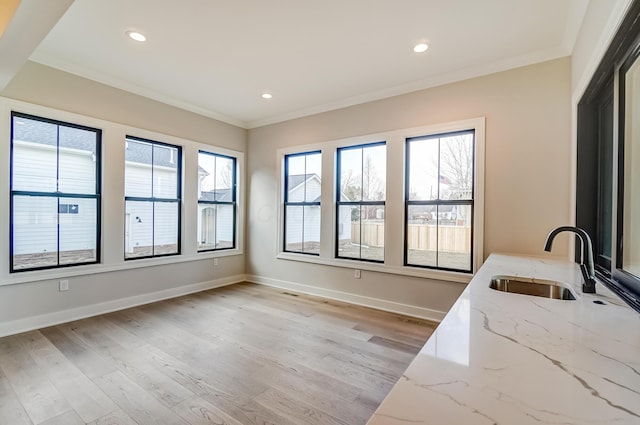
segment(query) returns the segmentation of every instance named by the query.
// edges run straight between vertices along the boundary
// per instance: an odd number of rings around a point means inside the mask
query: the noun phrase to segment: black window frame
[[[177,151],[176,164],[177,172],[176,198],[157,198],[153,196],[153,148],[152,151],[152,160],[151,197],[127,196],[124,197],[125,203],[125,216],[126,214],[126,205],[127,201],[140,202],[151,202],[153,210],[157,202],[177,203],[177,251],[173,253],[154,254],[150,255],[131,257],[127,258],[126,253],[126,249],[124,249],[124,260],[128,261],[181,255],[182,209],[182,146],[129,135],[125,135],[125,144],[130,141],[150,144],[152,146],[163,146],[169,148],[175,148]],[[155,230],[152,234],[152,253],[155,249]],[[126,192],[126,177],[125,179],[125,194]],[[154,216],[153,220],[155,220],[155,211]],[[151,225],[155,228],[155,224]]]
[[[283,233],[282,248],[283,252],[287,252],[306,255],[319,256],[321,252],[308,252],[303,250],[295,250],[287,249],[287,207],[291,206],[303,208],[303,215],[302,224],[303,228],[302,239],[302,248],[304,248],[304,207],[311,206],[316,206],[321,208],[321,201],[308,201],[294,202],[289,200],[289,158],[313,155],[317,154],[322,155],[322,150],[314,150],[312,151],[300,152],[284,155],[284,182],[283,186],[284,190],[283,197],[284,201],[283,216]],[[303,183],[305,184],[305,194],[304,199],[306,199],[306,179]],[[307,175],[305,167],[305,176]]]
[[[341,201],[341,152],[349,150],[372,148],[379,146],[385,146],[385,158],[387,158],[386,151],[387,140],[340,147],[336,150],[336,187],[335,224],[336,222],[334,239],[335,249],[334,254],[336,259],[341,259],[374,263],[381,264],[385,264],[386,254],[386,241],[383,250],[383,260],[378,260],[366,258],[362,258],[362,246],[359,248],[360,258],[354,257],[341,256],[339,252],[339,246],[340,206],[357,206],[361,208],[368,206],[380,206],[384,207],[385,213],[385,229],[386,227],[386,187],[388,170],[387,169],[384,176],[385,192],[385,201]],[[364,155],[363,157],[363,165],[364,163]]]
[[[101,260],[101,183],[102,129],[67,122],[15,111],[11,111],[10,171],[9,242],[9,273],[19,273],[40,270],[64,268],[94,264],[99,264]],[[13,189],[14,169],[14,126],[16,118],[22,118],[51,124],[93,132],[96,134],[95,156],[95,193],[91,194],[66,193],[58,191],[53,192],[33,191],[21,191]],[[57,247],[57,265],[23,268],[15,269],[14,264],[14,196],[26,196],[56,198],[58,206]],[[85,261],[69,264],[60,264],[60,232],[59,211],[61,198],[70,199],[96,199],[96,244],[95,248],[96,256],[95,261]],[[56,167],[56,175],[59,176],[60,167],[59,160],[60,150],[59,129],[56,147],[57,162]]]
[[[404,256],[403,265],[409,267],[416,267],[435,270],[468,273],[473,273],[474,263],[475,214],[476,152],[476,129],[468,129],[449,132],[431,134],[420,136],[411,137],[405,139],[405,190],[404,221]],[[410,143],[414,141],[433,139],[440,139],[465,134],[471,134],[473,138],[472,147],[471,197],[471,199],[455,200],[444,200],[440,199],[430,200],[410,200],[410,168],[411,160]],[[445,267],[422,265],[409,263],[408,252],[408,242],[409,210],[411,206],[422,206],[438,206],[450,205],[462,205],[471,207],[471,231],[469,267],[468,270]],[[437,175],[441,176],[440,167],[440,142],[439,140],[438,153],[438,171]],[[439,251],[436,249],[436,263],[437,265]]]
[[[233,211],[232,246],[219,248],[197,249],[198,252],[208,252],[229,250],[236,249],[237,245],[237,166],[238,162],[236,157],[203,150],[199,150],[197,155],[204,154],[218,158],[231,159],[233,164],[232,173],[232,182],[231,193],[232,199],[229,201],[223,201],[215,199],[210,201],[206,200],[198,199],[198,206],[203,205],[231,205]]]
[[[640,0],[634,0],[603,57],[578,104],[577,143],[576,225],[586,230],[594,241],[596,255],[595,260],[596,274],[600,281],[633,308],[640,313],[640,278],[624,271],[622,267],[622,250],[624,190],[624,94],[625,82],[624,74],[629,65],[640,57]],[[617,93],[617,111],[604,118],[602,113],[603,107],[609,101],[615,102]],[[602,244],[606,242],[606,236],[611,240],[611,253],[614,258],[604,258],[599,254],[602,250]],[[609,185],[614,198],[617,194],[617,203],[604,197],[603,185]],[[605,146],[608,141],[600,135],[609,124],[612,132],[606,136],[614,140],[611,147]],[[604,149],[612,157],[612,164],[602,164]],[[576,243],[575,261],[580,262],[580,244]],[[605,215],[607,202],[610,202],[610,218]],[[607,228],[606,219],[616,224]],[[618,155],[614,157],[616,146]]]

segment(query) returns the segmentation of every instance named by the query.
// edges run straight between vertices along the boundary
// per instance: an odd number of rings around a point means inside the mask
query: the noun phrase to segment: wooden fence
[[[407,235],[408,250],[443,251],[450,252],[469,253],[471,245],[471,226],[442,225],[438,226],[429,224],[408,224]],[[362,222],[362,239],[360,239],[361,229],[359,223],[352,223],[351,230],[351,239],[353,243],[359,243],[370,246],[384,246],[384,222],[371,221],[373,222]]]

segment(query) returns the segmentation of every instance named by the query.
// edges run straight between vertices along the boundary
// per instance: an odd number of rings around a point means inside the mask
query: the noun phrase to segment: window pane
[[[384,206],[340,206],[339,211],[338,224],[339,228],[338,251],[338,256],[348,258],[378,261],[384,261]]]
[[[178,252],[178,202],[156,202],[154,205],[154,255],[174,254]]]
[[[362,160],[363,156],[362,149],[347,149],[339,151],[340,175],[340,201],[362,201]]]
[[[437,207],[434,205],[412,205],[408,207],[408,214],[407,233],[406,237],[407,243],[407,264],[414,265],[436,267],[437,263],[436,259],[438,228],[437,223]]]
[[[178,197],[178,190],[177,185],[178,181],[177,174],[178,152],[177,148],[161,145],[153,145],[153,197],[160,198],[168,198],[173,199]]]
[[[320,206],[285,206],[286,219],[285,240],[285,251],[301,252],[313,254],[319,254],[320,250],[320,215],[321,213]]]
[[[304,206],[304,234],[302,251],[306,253],[316,254],[320,254],[320,234],[321,212],[320,206]]]
[[[321,153],[312,153],[303,155],[292,155],[286,157],[287,167],[287,184],[288,190],[286,202],[320,202],[321,190]]]
[[[386,194],[386,145],[377,145],[379,146],[363,148],[362,177],[362,201],[380,201],[385,200]]]
[[[463,199],[468,200],[472,199],[473,171],[473,135],[468,133],[466,134],[456,135],[449,137],[444,137],[440,139],[440,173],[439,177],[440,189],[440,199],[447,200],[454,200]]]
[[[449,205],[429,206],[413,205],[408,207],[407,244],[407,264],[412,265],[446,268],[467,271],[471,270],[471,229],[472,209],[470,205]]]
[[[199,237],[198,250],[204,250],[234,248],[234,217],[235,211],[233,205],[223,205],[199,204],[199,211],[198,233]]]
[[[342,257],[359,259],[361,246],[360,241],[360,233],[361,228],[360,215],[361,206],[343,205],[339,207],[337,220],[338,232],[338,256]]]
[[[438,199],[439,182],[438,173],[439,166],[438,162],[439,152],[439,138],[414,139],[408,143],[409,161],[409,200],[433,200]]]
[[[468,205],[440,205],[438,209],[438,267],[447,268],[466,271],[471,270],[471,230],[472,208]]]
[[[148,201],[126,201],[125,212],[125,258],[133,258],[144,257],[153,255],[153,203]]]
[[[127,139],[126,143],[125,158],[126,162],[125,167],[125,196],[132,197],[152,197],[151,187],[152,181],[152,170],[151,166],[153,149],[151,144]]]
[[[58,200],[54,197],[13,196],[13,235],[12,239],[13,247],[13,268],[17,270],[41,267],[57,266],[58,262],[57,244],[58,230]]]
[[[636,60],[627,72],[625,78],[625,109],[624,114],[625,118],[624,139],[624,190],[622,247],[622,268],[636,277],[640,277],[640,161],[640,127],[636,118],[640,112],[640,60]]]
[[[198,157],[199,173],[199,200],[216,201],[231,202],[235,200],[233,189],[235,170],[235,163],[234,159],[204,152],[200,152]]]
[[[60,235],[60,264],[71,264],[97,261],[97,243],[96,239],[97,235],[96,231],[97,227],[97,199],[60,198],[60,205],[68,205],[67,213],[59,213]]]
[[[304,217],[304,207],[300,206],[285,206],[285,221],[286,225],[285,230],[285,250],[287,251],[302,252],[303,248],[303,235],[304,229],[303,225]]]
[[[95,194],[96,190],[96,161],[97,133],[95,132],[71,127],[59,126],[59,190],[64,193]]]
[[[12,190],[47,192],[55,192],[57,175],[57,136],[58,127],[56,124],[29,119],[18,116],[13,116],[13,127]]]
[[[314,154],[305,155],[306,163],[306,169],[305,174],[310,177],[306,181],[305,202],[320,202],[321,190],[321,153],[316,153]]]
[[[214,194],[215,182],[215,170],[216,158],[214,155],[202,152],[199,152],[198,157],[198,200],[206,200],[211,201],[215,200]]]
[[[232,193],[234,178],[234,161],[232,158],[217,156],[216,159],[216,175],[215,184],[216,194],[215,201],[233,201]]]
[[[234,235],[235,231],[234,224],[234,219],[235,209],[233,205],[226,205],[222,204],[217,205],[215,249],[234,248]]]
[[[199,204],[198,209],[199,207],[198,233],[199,237],[198,242],[198,249],[202,250],[211,249],[215,249],[216,245],[217,223],[216,205]]]
[[[362,206],[360,239],[361,249],[361,258],[369,260],[384,261],[384,241],[385,219],[384,221],[385,210],[385,206],[369,206]]]
[[[305,198],[306,163],[304,155],[297,155],[295,156],[289,156],[286,158],[287,164],[287,202],[303,202]]]

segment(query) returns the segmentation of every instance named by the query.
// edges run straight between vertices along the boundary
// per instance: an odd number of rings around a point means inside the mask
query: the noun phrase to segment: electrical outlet
[[[219,265],[218,258],[214,258],[213,261],[213,263],[214,267]]]
[[[357,269],[355,270],[354,271],[354,278],[359,279],[361,278],[361,270]]]
[[[69,290],[69,280],[60,280],[59,283],[59,291],[65,291]]]

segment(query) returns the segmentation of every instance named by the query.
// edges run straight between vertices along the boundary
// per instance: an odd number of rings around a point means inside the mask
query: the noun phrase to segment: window
[[[312,145],[287,147],[278,150],[281,169],[279,214],[280,222],[277,258],[281,259],[459,282],[469,282],[472,273],[480,267],[483,258],[484,164],[484,146],[485,118],[478,117],[464,120],[396,130],[323,142]],[[325,202],[320,202],[320,185]],[[320,168],[326,177],[322,183]]]
[[[640,180],[640,125],[637,119],[640,109],[640,41],[633,52],[621,66],[619,78],[619,138],[617,166],[618,171],[617,180],[618,189],[617,208],[617,244],[616,267],[612,272],[614,277],[626,286],[640,290],[640,188],[638,184]]]
[[[337,153],[336,224],[336,257],[377,262],[384,262],[385,234],[386,165],[386,142],[375,143],[338,148]]]
[[[99,262],[100,184],[100,158],[101,130],[14,112],[12,116],[10,203],[10,271],[14,272],[95,263]]]
[[[321,152],[311,152],[286,155],[284,161],[284,251],[316,255],[320,254],[321,192]]]
[[[474,131],[459,132],[411,138],[406,140],[405,229],[405,265],[468,272],[472,271],[474,175]]]
[[[125,154],[125,259],[144,258],[176,254],[180,254],[180,204],[181,182],[181,147],[127,136]]]
[[[640,180],[640,130],[636,119],[640,105],[640,2],[634,1],[578,105],[577,150],[576,224],[587,231],[594,241],[596,272],[601,281],[640,313],[640,191],[636,183]],[[580,258],[580,245],[576,244],[576,261]]]
[[[236,247],[236,158],[203,151],[199,151],[198,158],[198,251],[206,251],[232,249]]]

